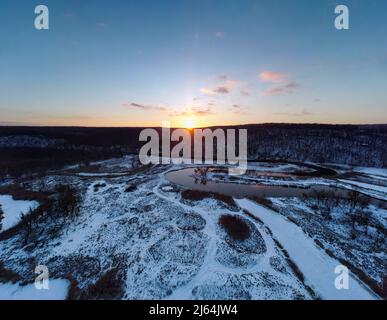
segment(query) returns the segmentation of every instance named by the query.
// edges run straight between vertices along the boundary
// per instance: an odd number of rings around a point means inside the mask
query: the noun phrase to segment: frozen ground
[[[4,231],[16,225],[20,220],[22,214],[27,214],[31,210],[33,210],[37,208],[39,204],[35,201],[14,200],[12,196],[8,195],[0,195],[0,207],[3,212],[3,220],[0,216],[0,231]]]
[[[281,215],[275,212],[257,204],[252,201],[243,199],[245,200],[236,200],[239,205],[255,215],[265,223],[273,233],[273,235],[284,247],[298,266],[306,278],[308,283],[314,288],[323,299],[336,300],[372,300],[377,297],[362,283],[350,273],[349,286],[348,290],[339,290],[334,286],[337,275],[334,271],[336,267],[340,265],[339,261],[333,259],[314,244],[313,240],[306,235],[299,227],[285,218]]]
[[[282,217],[288,217],[282,210],[288,209],[288,213],[311,209],[298,200],[278,199],[272,202],[279,214],[245,200],[240,200],[236,203],[230,198],[211,195],[183,194],[184,188],[165,180],[165,173],[180,167],[159,166],[136,168],[133,161],[127,167],[124,159],[114,159],[91,164],[89,173],[85,167],[73,167],[42,178],[24,181],[22,185],[27,190],[54,192],[60,185],[70,185],[77,189],[81,196],[80,212],[75,216],[57,216],[54,209],[40,216],[33,221],[28,239],[25,230],[21,229],[6,235],[0,233],[0,260],[5,268],[18,276],[20,283],[32,283],[35,277],[34,268],[38,263],[49,267],[51,279],[67,279],[72,285],[66,296],[73,299],[310,299],[322,298],[345,299],[376,298],[369,287],[352,274],[351,280],[353,290],[349,292],[336,292],[332,278],[337,261],[315,245],[313,235],[314,229],[320,235],[330,228],[322,223],[318,228],[312,228],[317,218],[300,226]],[[386,262],[384,251],[368,254],[369,265],[365,267],[363,258],[350,260],[366,272],[375,263],[374,273],[368,273],[375,281],[382,280],[379,262]],[[219,223],[221,216],[238,217],[248,231],[248,238],[235,239],[228,229]],[[279,169],[272,164],[259,163],[259,167],[276,173],[298,171],[301,167],[281,164]],[[8,294],[18,287],[0,276],[0,292]],[[308,183],[323,182],[328,179],[312,177],[302,182]],[[283,183],[280,177],[269,177],[268,183]],[[331,238],[320,236],[325,245],[331,245]],[[335,250],[340,259],[346,250]],[[360,237],[355,243],[360,245],[364,239]],[[380,213],[376,221],[384,221]],[[110,286],[115,290],[106,290]]]
[[[70,285],[69,281],[65,280],[56,279],[56,280],[50,280],[48,289],[42,289],[40,290],[36,289],[35,284],[31,284],[23,286],[17,283],[16,284],[8,283],[4,284],[0,283],[0,300],[62,300],[66,299],[68,290]]]

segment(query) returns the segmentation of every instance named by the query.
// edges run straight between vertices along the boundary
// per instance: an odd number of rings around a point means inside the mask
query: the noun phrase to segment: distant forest
[[[307,161],[322,163],[336,163],[357,166],[387,167],[387,125],[330,125],[308,124],[261,124],[255,125],[220,127],[212,127],[211,129],[221,128],[226,129],[248,129],[248,149],[249,159],[254,160]],[[93,128],[71,127],[0,127],[0,174],[19,174],[58,168],[70,164],[110,158],[130,153],[137,153],[143,142],[138,141],[139,133],[144,128]]]

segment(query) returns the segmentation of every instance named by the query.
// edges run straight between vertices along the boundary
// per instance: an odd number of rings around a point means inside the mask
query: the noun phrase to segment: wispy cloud
[[[259,74],[259,77],[262,82],[279,83],[283,82],[289,76],[285,73],[273,71],[264,71]]]
[[[246,114],[248,113],[248,109],[238,104],[235,104],[230,107],[232,108],[229,108],[233,113],[238,114]]]
[[[314,115],[314,113],[306,109],[304,109],[299,112],[280,112],[274,113],[275,115],[286,116],[298,117],[309,116]]]
[[[262,93],[263,96],[274,96],[282,94],[290,94],[300,87],[298,83],[292,79],[290,75],[286,73],[274,71],[264,71],[259,74],[259,79],[263,82],[269,84],[269,87],[264,91]]]
[[[194,116],[192,115],[199,116],[206,116],[214,114],[213,105],[208,104],[207,106],[201,106],[197,105],[188,107],[182,110],[177,110],[180,108],[175,107],[175,108],[156,105],[150,105],[132,102],[133,103],[129,103],[123,104],[124,107],[137,109],[145,111],[150,111],[163,112],[171,117]]]
[[[123,104],[124,107],[134,108],[142,110],[146,110],[146,111],[150,110],[161,111],[167,111],[167,108],[162,106],[157,106],[141,104],[132,102],[133,103],[127,104]]]
[[[215,95],[215,91],[214,93],[213,89],[208,88],[204,87],[205,88],[201,88],[200,91],[201,93],[209,95]]]
[[[214,113],[213,109],[209,106],[205,107],[195,107],[191,108],[191,110],[195,115],[200,116],[205,116],[210,115]]]
[[[238,85],[238,81],[234,80],[228,79],[228,77],[224,75],[219,83],[212,87],[205,87],[200,89],[201,92],[208,95],[223,95],[231,93]]]
[[[213,90],[214,93],[221,94],[226,94],[230,93],[230,89],[226,86],[221,86],[217,87],[214,89]]]
[[[206,116],[214,114],[214,110],[210,107],[212,106],[194,106],[187,109],[183,111],[175,111],[170,113],[169,115],[172,116],[176,117],[191,116],[195,115],[196,116]]]

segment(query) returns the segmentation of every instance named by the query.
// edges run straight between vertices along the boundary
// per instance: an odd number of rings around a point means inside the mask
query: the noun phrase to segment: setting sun
[[[196,122],[194,118],[190,117],[191,118],[186,118],[184,121],[184,127],[188,129],[192,129],[195,128]]]

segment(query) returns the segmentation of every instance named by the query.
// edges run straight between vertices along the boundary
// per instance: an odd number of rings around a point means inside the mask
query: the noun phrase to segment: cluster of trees
[[[248,125],[219,128],[248,129],[248,153],[249,159],[262,160],[307,161],[323,163],[337,163],[360,166],[387,167],[387,125],[335,125],[301,124],[263,124],[259,125]],[[21,174],[29,172],[44,171],[48,168],[54,168],[83,161],[100,159],[119,156],[130,153],[137,154],[143,143],[138,140],[142,128],[95,128],[25,127],[0,127],[0,175],[11,174]],[[219,127],[209,128],[214,130]]]
[[[122,156],[124,153],[119,150],[112,148],[108,148],[84,146],[80,146],[76,149],[73,149],[70,145],[63,148],[40,148],[22,147],[0,148],[0,177],[4,176],[18,177],[22,175],[33,174],[45,175],[47,171],[52,170],[61,169],[65,166],[74,164],[87,163],[91,161],[100,160]]]
[[[49,219],[54,227],[61,227],[70,219],[77,217],[80,213],[81,197],[77,189],[70,186],[60,186],[56,191],[54,196],[46,200],[46,202],[34,210],[30,210],[27,214],[21,214],[20,224],[19,224],[23,232],[23,241],[25,245],[35,241],[37,237],[37,228],[43,221],[43,225]]]
[[[357,226],[362,227],[366,235],[368,235],[368,228],[370,220],[370,211],[367,209],[370,203],[369,199],[367,197],[363,196],[358,192],[354,191],[349,191],[348,204],[349,207],[347,212],[352,227],[352,231],[351,236],[354,240],[357,236]]]
[[[241,217],[232,215],[222,215],[219,219],[219,223],[226,231],[231,238],[235,240],[239,240],[241,241],[245,240],[249,238],[251,233],[250,227],[248,225]]]
[[[337,197],[334,191],[325,191],[321,190],[323,191],[318,191],[314,192],[313,199],[315,200],[316,204],[313,209],[319,210],[320,213],[322,217],[326,220],[331,220],[332,218],[332,213],[333,209],[339,205],[340,199],[341,198]]]
[[[370,199],[357,191],[351,190],[346,196],[340,195],[332,191],[321,191],[315,192],[313,196],[314,204],[312,208],[318,212],[324,220],[332,220],[332,211],[336,208],[342,211],[347,218],[347,220],[351,227],[351,238],[355,240],[361,231],[366,235],[368,235],[368,229],[369,229],[371,213],[369,209]]]
[[[383,167],[387,167],[387,131],[387,125],[354,126],[334,125],[274,125],[251,126],[248,130],[248,153],[250,158],[259,159],[306,161],[322,163],[336,163],[359,166]]]

